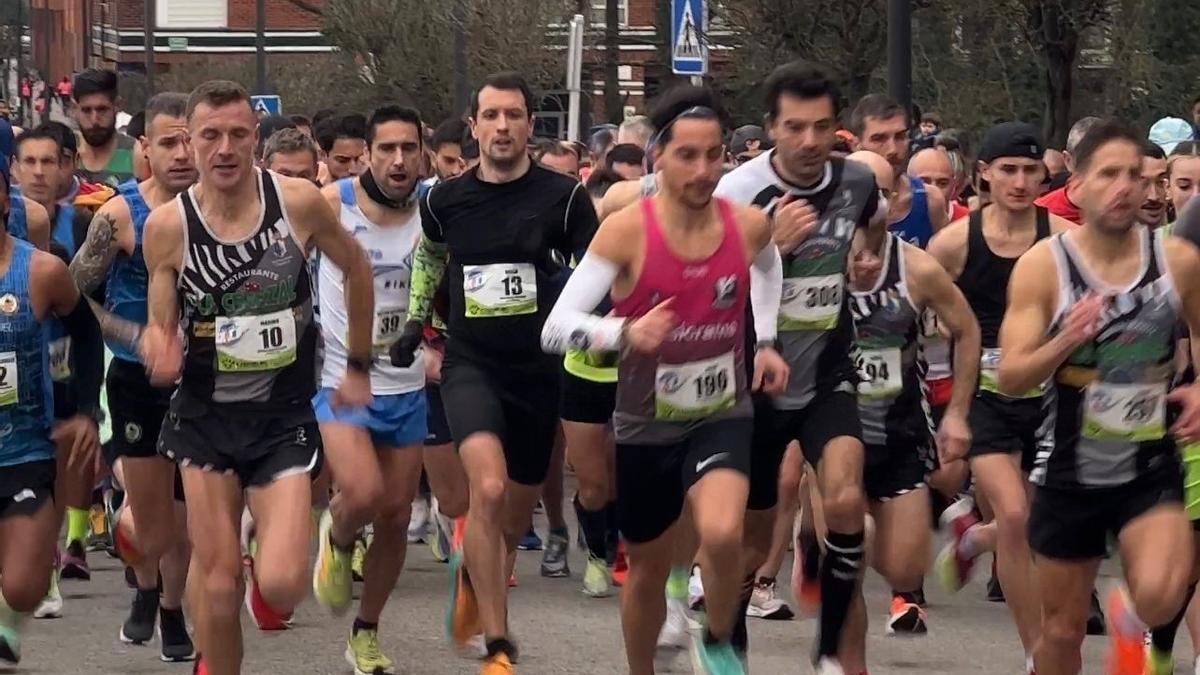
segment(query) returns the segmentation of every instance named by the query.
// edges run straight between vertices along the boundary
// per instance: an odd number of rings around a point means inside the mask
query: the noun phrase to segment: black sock
[[[831,531],[826,536],[826,554],[821,570],[821,597],[819,647],[818,656],[837,656],[842,630],[846,620],[855,589],[862,573],[864,535],[863,530],[849,535]]]
[[[606,537],[607,545],[607,559],[610,565],[615,561],[620,536],[616,504],[614,500],[606,505],[604,510],[606,515],[607,529]]]
[[[607,560],[608,552],[608,522],[606,510],[603,508],[593,511],[586,510],[576,493],[573,500],[573,504],[582,533],[590,554],[601,560]]]
[[[509,656],[510,661],[516,652],[515,646],[506,638],[494,638],[486,640],[486,646],[487,656],[490,657],[501,652]]]
[[[356,617],[353,623],[352,631],[352,635],[356,635],[361,630],[368,630],[375,631],[378,627],[378,623],[370,623],[366,622],[361,619]]]
[[[1156,650],[1162,653],[1172,653],[1178,629],[1183,620],[1188,607],[1196,590],[1196,584],[1190,584],[1187,589],[1184,602],[1178,613],[1168,624],[1152,629],[1151,634],[1151,641]]]

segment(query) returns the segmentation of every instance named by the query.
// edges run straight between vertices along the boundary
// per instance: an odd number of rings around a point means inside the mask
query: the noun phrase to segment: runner
[[[621,350],[616,408],[618,519],[629,548],[630,572],[622,598],[622,623],[630,671],[636,675],[654,672],[655,629],[663,623],[665,606],[657,592],[668,579],[678,521],[687,503],[700,541],[698,557],[706,583],[707,626],[693,642],[693,662],[697,671],[721,675],[745,672],[732,645],[741,568],[741,525],[749,485],[751,422],[750,388],[778,394],[786,386],[788,369],[773,347],[782,275],[780,261],[765,218],[759,211],[712,199],[724,160],[721,124],[711,91],[681,86],[664,96],[650,116],[659,133],[655,144],[660,191],[608,218],[573,275],[542,335],[547,349]],[[746,377],[744,327],[747,303],[752,296],[759,322],[752,384]],[[615,317],[601,318],[591,314],[612,289]]]
[[[854,229],[866,226],[879,207],[879,194],[873,174],[864,166],[830,156],[835,141],[840,91],[821,68],[799,61],[779,66],[766,82],[768,122],[776,146],[723,177],[717,195],[764,210],[773,220],[774,237],[784,258],[784,280],[779,322],[781,352],[793,371],[786,391],[777,398],[756,400],[750,495],[746,520],[746,574],[752,576],[765,559],[770,546],[778,497],[778,479],[787,446],[797,440],[808,463],[816,467],[828,531],[821,580],[820,630],[814,661],[819,673],[840,673],[836,659],[844,625],[862,568],[865,508],[862,476],[864,456],[855,390],[853,327],[843,288],[847,257]],[[742,596],[743,615],[750,602],[755,578],[748,576]]]
[[[1092,128],[1076,147],[1074,181],[1083,217],[1082,227],[1036,245],[1015,264],[1009,296],[1011,303],[1000,330],[999,391],[1018,396],[1053,377],[1053,450],[1040,456],[1034,478],[1037,484],[1029,521],[1030,547],[1035,551],[1044,625],[1034,656],[1038,674],[1061,675],[1079,673],[1089,594],[1110,537],[1117,540],[1130,595],[1115,589],[1109,597],[1109,630],[1114,642],[1108,673],[1143,673],[1142,639],[1146,626],[1166,623],[1181,608],[1191,564],[1192,542],[1181,502],[1181,475],[1173,435],[1194,438],[1199,401],[1194,385],[1167,393],[1174,375],[1175,325],[1182,318],[1195,330],[1200,326],[1200,254],[1191,245],[1155,234],[1135,220],[1146,193],[1142,177],[1142,140],[1117,122],[1101,122]],[[1182,411],[1168,410],[1167,400],[1182,405]]]
[[[180,382],[159,440],[159,452],[179,463],[189,508],[188,529],[193,548],[195,638],[210,674],[225,675],[239,672],[242,653],[239,608],[243,572],[239,536],[244,491],[256,523],[257,545],[250,570],[264,603],[284,616],[307,594],[310,475],[318,463],[317,430],[309,400],[315,392],[313,355],[316,339],[311,316],[311,291],[305,253],[314,247],[347,274],[349,366],[335,402],[343,407],[369,404],[370,317],[373,300],[370,266],[352,237],[341,228],[317,189],[308,181],[278,177],[253,168],[256,120],[246,90],[231,81],[208,81],[192,92],[187,104],[187,125],[200,178],[196,185],[153,211],[146,223],[145,254],[149,272],[149,324],[142,336],[142,350],[152,385]]]
[[[963,295],[938,262],[928,254],[887,231],[886,219],[877,217],[856,233],[851,255],[852,294],[850,303],[858,348],[858,400],[866,447],[864,481],[875,526],[872,565],[894,589],[886,634],[926,634],[926,616],[916,597],[928,567],[931,527],[930,502],[925,478],[934,464],[934,450],[950,459],[964,457],[970,441],[967,416],[975,386],[980,353],[978,325]],[[955,361],[953,393],[935,436],[924,389],[924,361],[919,342],[925,311],[933,311],[941,320],[954,346]],[[859,151],[846,158],[870,166],[879,182],[890,178],[889,162],[874,153]],[[847,659],[855,665],[865,664],[866,621],[864,616],[852,638]]]
[[[979,388],[969,413],[972,440],[967,455],[975,485],[994,513],[994,522],[979,526],[970,499],[961,501],[943,514],[943,521],[952,528],[953,540],[942,550],[936,563],[941,581],[954,591],[966,584],[977,556],[985,552],[995,551],[998,575],[1032,672],[1031,654],[1040,632],[1041,621],[1027,537],[1028,499],[1024,474],[1032,470],[1035,456],[1045,444],[1043,387],[1034,386],[1020,396],[1008,396],[997,390],[995,369],[999,356],[998,331],[1007,303],[1005,292],[1017,258],[1038,241],[1072,225],[1033,204],[1044,173],[1042,145],[1037,130],[1030,125],[1011,121],[993,126],[986,134],[980,150],[981,177],[990,184],[992,204],[951,225],[935,237],[929,249],[955,280],[979,320],[983,347]]]
[[[118,89],[118,78],[116,73],[108,70],[87,69],[75,77],[73,95],[75,102],[74,115],[84,143],[79,154],[78,174],[87,182],[100,183],[114,188],[133,177],[133,139],[117,131],[116,117],[121,105]]]
[[[1200,193],[1200,142],[1188,141],[1177,145],[1168,157],[1168,174],[1170,178],[1169,196],[1172,204],[1172,208],[1175,214],[1181,213],[1187,202]]]
[[[344,178],[356,176],[362,173],[364,169],[361,159],[366,152],[366,120],[361,114],[350,114],[328,118],[317,124],[314,130],[315,138],[323,154],[322,160],[324,169],[322,179],[324,185]]]
[[[296,178],[300,178],[316,183],[319,167],[319,148],[312,139],[296,129],[282,129],[271,136],[265,143],[262,163],[263,167],[280,175]]]
[[[559,362],[541,351],[539,337],[568,260],[581,257],[597,226],[591,202],[579,181],[532,164],[526,148],[532,131],[532,94],[520,75],[505,73],[490,75],[472,97],[470,123],[481,150],[481,164],[456,179],[432,187],[421,204],[424,235],[414,261],[408,322],[392,353],[396,366],[407,367],[420,343],[436,289],[448,265],[450,273],[448,331],[441,389],[450,428],[469,480],[470,500],[462,555],[451,558],[455,579],[448,631],[460,645],[482,632],[488,649],[482,673],[510,673],[517,652],[508,629],[506,580],[511,572],[516,544],[531,522],[531,514],[547,472],[557,426]]]
[[[965,184],[963,177],[956,170],[955,161],[951,152],[938,148],[926,148],[915,153],[909,161],[906,172],[909,177],[919,179],[927,186],[932,185],[938,189],[945,198],[947,206],[947,224],[967,215],[970,210],[956,200]]]
[[[1138,213],[1138,222],[1152,229],[1166,224],[1168,212],[1168,192],[1170,188],[1170,178],[1167,158],[1161,148],[1150,142],[1143,143],[1142,176],[1146,186],[1146,198],[1140,207]]]
[[[175,466],[157,454],[156,445],[172,389],[151,387],[137,352],[138,339],[146,321],[147,274],[142,249],[146,219],[152,209],[172,201],[195,182],[196,174],[185,119],[187,95],[179,93],[161,93],[151,98],[146,107],[146,151],[153,176],[141,184],[131,181],[118,186],[121,198],[110,200],[95,214],[82,247],[71,263],[71,273],[82,293],[91,294],[107,280],[104,307],[93,306],[113,357],[106,379],[110,412],[117,432],[106,448],[106,459],[125,491],[125,507],[115,529],[118,552],[136,573],[137,587],[129,614],[120,632],[121,641],[141,645],[152,639],[159,620],[163,661],[190,661],[194,651],[183,616],[182,601],[190,554],[186,538],[178,535],[188,526]]]
[[[70,467],[92,462],[98,449],[99,389],[101,378],[101,337],[89,304],[81,300],[64,263],[5,232],[0,239],[0,364],[0,427],[4,432],[0,453],[0,476],[0,540],[6,543],[1,564],[4,571],[0,601],[0,659],[16,665],[21,659],[21,633],[23,621],[43,599],[50,581],[55,538],[60,521],[54,505],[57,444],[67,456],[62,463]],[[53,409],[47,334],[50,316],[57,316],[78,346],[73,354],[76,375],[71,384],[77,409],[73,416],[52,426]],[[0,214],[7,223],[9,212],[9,175],[0,170]]]
[[[422,465],[421,447],[426,437],[425,371],[421,354],[406,368],[393,367],[386,359],[372,362],[370,374],[373,400],[368,407],[335,408],[336,385],[345,377],[348,335],[345,274],[330,260],[320,264],[320,288],[325,355],[320,388],[313,401],[327,462],[338,490],[321,520],[317,561],[312,575],[316,601],[340,616],[352,603],[351,559],[359,529],[372,522],[374,534],[363,565],[364,587],[344,656],[358,675],[377,675],[394,672],[394,662],[380,650],[378,632],[379,618],[404,564],[411,503],[417,491]],[[368,167],[357,179],[344,179],[323,189],[327,202],[339,211],[340,226],[355,238],[367,253],[374,272],[373,351],[376,356],[386,354],[401,332],[409,298],[412,255],[420,233],[420,217],[414,193],[423,152],[420,115],[412,109],[391,105],[374,110],[367,125]]]
[[[910,148],[908,136],[910,121],[905,109],[886,95],[870,94],[861,98],[851,113],[849,127],[857,139],[857,149],[871,151],[883,157],[892,165],[894,178],[890,187],[894,194],[889,200],[889,228],[905,240],[925,249],[931,237],[948,224],[946,197],[938,187],[926,185],[922,180],[905,174]]]
[[[1036,205],[1047,209],[1051,214],[1065,219],[1075,224],[1081,223],[1082,214],[1077,203],[1078,190],[1071,178],[1075,168],[1075,157],[1078,145],[1089,130],[1101,121],[1098,117],[1090,116],[1079,119],[1074,123],[1069,131],[1064,156],[1067,172],[1064,185],[1043,195],[1036,200]]]
[[[41,204],[24,195],[15,186],[5,191],[9,193],[9,206],[6,221],[8,234],[16,238],[30,242],[37,248],[44,251],[49,249],[51,222],[47,211]],[[8,176],[11,172],[8,157],[0,157],[0,169]]]

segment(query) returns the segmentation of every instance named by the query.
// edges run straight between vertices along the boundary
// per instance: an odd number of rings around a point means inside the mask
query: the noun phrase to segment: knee
[[[381,508],[374,522],[376,540],[381,536],[390,537],[400,536],[403,538],[407,538],[407,530],[411,516],[411,501],[406,501],[392,500]]]
[[[172,518],[161,518],[143,518],[137,522],[136,537],[136,547],[141,554],[149,558],[160,558],[170,552],[177,542],[175,523]]]
[[[341,510],[355,523],[364,523],[371,520],[377,512],[378,506],[383,496],[383,486],[378,477],[370,478],[365,477],[351,482],[346,485],[339,485],[339,499]]]
[[[920,583],[925,575],[926,569],[924,561],[927,557],[909,556],[907,560],[899,556],[892,556],[890,559],[880,555],[875,555],[872,566],[897,590],[910,590]]]
[[[841,485],[833,486],[825,491],[822,500],[826,520],[829,525],[830,529],[843,532],[853,532],[862,530],[865,511],[865,497],[861,484],[851,482]]]
[[[50,568],[47,564],[44,572],[32,570],[27,575],[15,574],[5,574],[2,587],[3,599],[11,609],[19,613],[30,613],[35,609],[44,597],[49,587]]]
[[[794,462],[790,463],[785,461],[781,466],[778,483],[778,488],[781,498],[785,495],[790,495],[794,497],[798,492],[803,472],[799,462]]]
[[[262,598],[270,607],[285,613],[290,611],[304,599],[311,583],[306,564],[290,564],[260,570],[256,566],[256,581]]]
[[[1159,569],[1149,570],[1138,579],[1131,580],[1130,592],[1137,615],[1145,622],[1152,626],[1164,625],[1173,619],[1183,602],[1190,570],[1172,569],[1163,564]]]
[[[658,598],[662,597],[662,588],[669,576],[671,565],[668,557],[646,557],[640,558],[630,557],[627,584],[632,587],[627,593],[636,597],[648,596]],[[635,590],[640,589],[658,589],[653,592],[642,593]]]
[[[203,590],[208,611],[214,615],[225,616],[235,615],[240,611],[242,583],[240,569],[234,570],[224,566],[215,566],[204,571]]]
[[[472,485],[470,496],[472,514],[490,520],[499,518],[505,501],[507,488],[506,482],[503,477],[489,477],[482,478]]]
[[[610,491],[606,481],[601,478],[595,477],[584,478],[577,473],[578,485],[577,489],[580,503],[591,512],[604,508],[609,500]]]
[[[719,517],[713,517],[702,523],[697,523],[700,547],[712,554],[722,555],[737,554],[742,549],[743,529],[743,521],[739,514],[723,514]]]
[[[994,517],[997,527],[997,535],[1008,544],[1024,544],[1026,540],[1027,525],[1029,515],[1028,508],[1024,501],[1020,499],[1007,500],[1003,503],[992,505]]]
[[[1082,645],[1086,630],[1086,617],[1072,613],[1048,614],[1044,620],[1041,639],[1057,651],[1077,651]]]
[[[452,519],[457,518],[465,514],[468,508],[468,499],[465,491],[461,492],[456,491],[452,494],[442,495],[437,495],[438,509],[441,514]]]

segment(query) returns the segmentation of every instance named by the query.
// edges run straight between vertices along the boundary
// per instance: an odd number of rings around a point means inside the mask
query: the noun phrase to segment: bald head
[[[917,178],[927,185],[934,185],[944,194],[951,194],[955,176],[952,164],[948,154],[940,148],[928,148],[920,151],[912,157],[908,165],[907,174],[911,177]]]
[[[1048,149],[1044,152],[1043,159],[1049,175],[1053,176],[1067,171],[1066,157],[1063,152],[1053,149]]]
[[[895,175],[891,164],[882,156],[874,152],[865,150],[852,153],[846,157],[847,160],[858,162],[867,166],[875,175],[877,185],[890,191],[895,181]]]

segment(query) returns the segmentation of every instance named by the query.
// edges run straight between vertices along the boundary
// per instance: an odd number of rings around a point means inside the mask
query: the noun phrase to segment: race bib
[[[373,349],[376,356],[388,353],[393,343],[399,338],[404,326],[407,312],[407,308],[395,308],[389,309],[377,308],[374,320],[373,341]]]
[[[49,353],[49,366],[52,382],[63,382],[71,378],[71,368],[70,357],[72,344],[70,337],[63,337],[50,342],[48,349]]]
[[[785,331],[824,331],[836,327],[841,307],[844,281],[844,277],[841,273],[828,275],[785,278],[783,282],[783,290],[779,316],[778,329]]]
[[[1165,415],[1167,388],[1166,383],[1142,384],[1117,384],[1094,382],[1085,389],[1084,418],[1081,433],[1083,437],[1095,440],[1141,442],[1161,439],[1166,435]]]
[[[536,276],[534,266],[528,263],[511,264],[463,265],[465,306],[467,318],[480,318],[532,314],[537,312],[537,299]]]
[[[655,418],[662,420],[690,420],[708,416],[718,411],[732,407],[736,401],[735,361],[732,351],[713,358],[681,364],[659,364],[656,371],[655,398]]]
[[[1001,352],[999,348],[982,348],[979,372],[979,390],[1011,398],[1036,398],[1044,395],[1046,390],[1045,383],[1039,385],[1018,396],[1012,396],[1001,393],[998,384],[998,369]]]
[[[0,356],[0,408],[16,404],[19,400],[18,377],[18,366],[15,352],[2,352]]]
[[[857,393],[861,398],[887,398],[894,397],[902,391],[901,353],[898,347],[892,348],[861,350],[856,361],[859,378]]]
[[[269,314],[247,316],[217,317],[215,338],[218,371],[227,373],[268,371],[283,368],[295,362],[297,345],[294,311],[290,308]]]

